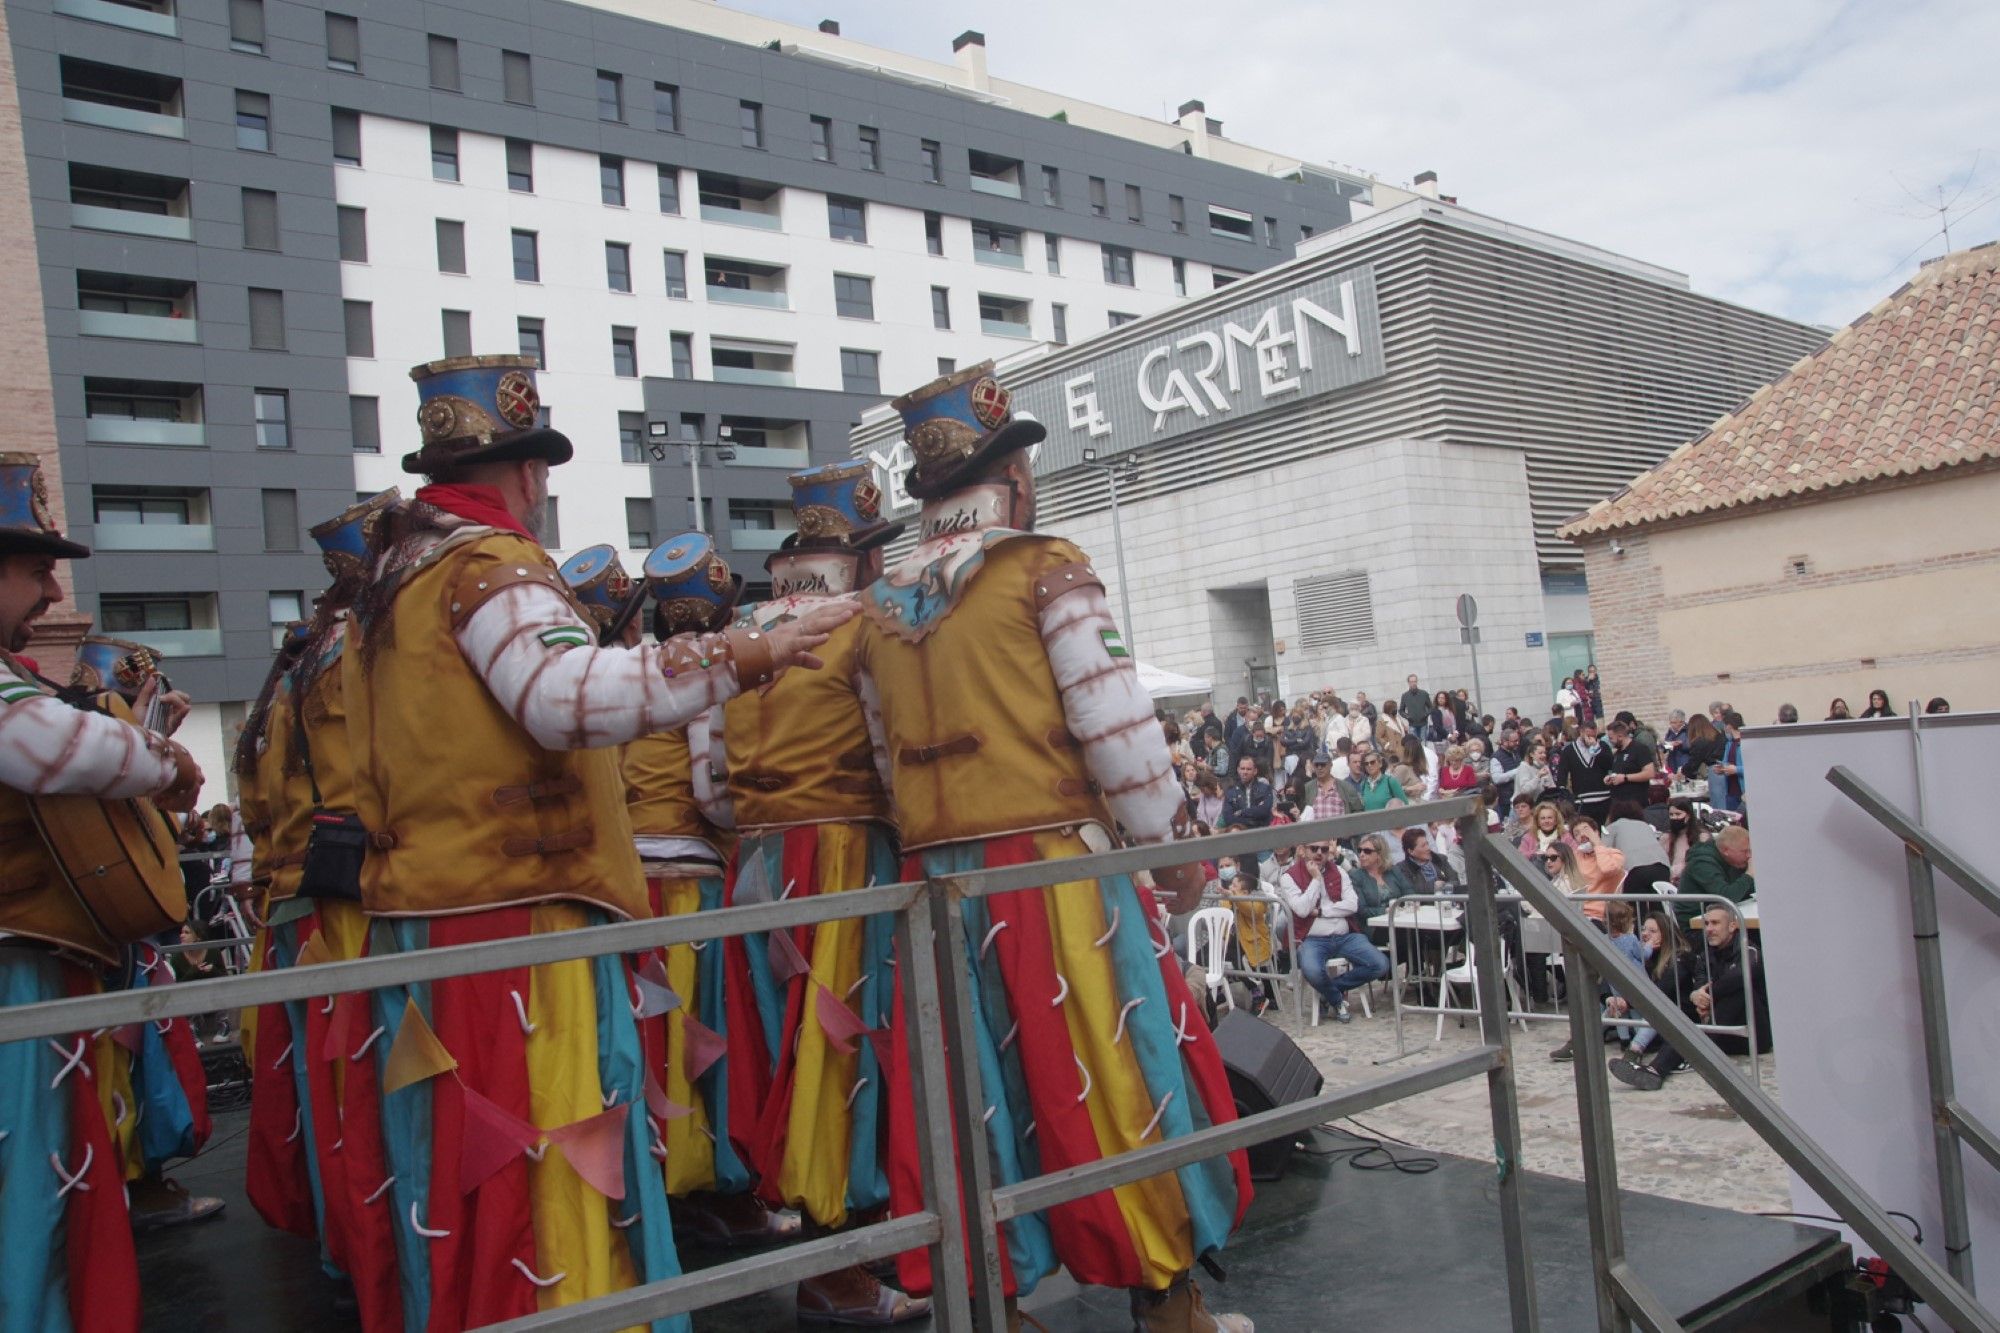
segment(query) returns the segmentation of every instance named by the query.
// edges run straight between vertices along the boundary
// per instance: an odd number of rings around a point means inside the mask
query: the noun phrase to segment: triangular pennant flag
[[[790,929],[780,929],[769,932],[767,952],[769,966],[778,985],[783,986],[795,977],[810,972],[810,965],[792,938]]]
[[[639,998],[639,1003],[636,1015],[639,1019],[648,1019],[670,1012],[681,1007],[681,1001],[677,994],[667,987],[652,980],[643,971],[634,975],[634,982]]]
[[[323,1062],[336,1063],[349,1052],[348,1035],[352,1027],[353,1015],[359,1007],[367,1002],[364,996],[342,995],[335,997],[333,1010],[326,1026],[320,1057]]]
[[[649,1071],[646,1076],[644,1094],[648,1110],[656,1120],[664,1121],[680,1118],[693,1114],[692,1108],[673,1101],[661,1089],[655,1076]]]
[[[874,1052],[878,1066],[886,1070],[892,1062],[893,1048],[893,1035],[888,1028],[869,1029],[866,1035]]]
[[[144,1034],[144,1025],[139,1023],[121,1025],[113,1030],[111,1035],[115,1043],[124,1048],[132,1055],[139,1055],[142,1049]]]
[[[293,966],[300,967],[335,961],[324,931],[316,931],[297,954]]]
[[[662,954],[656,950],[648,954],[645,961],[637,971],[636,975],[664,989],[671,990],[671,982],[667,973]]]
[[[386,1063],[382,1086],[383,1093],[391,1093],[457,1068],[457,1062],[445,1048],[412,999],[408,1001]]]
[[[610,1199],[623,1200],[626,1190],[624,1156],[626,1123],[631,1107],[627,1102],[593,1116],[545,1133],[549,1141],[560,1148],[565,1158],[581,1177],[601,1194]]]
[[[742,859],[732,888],[731,905],[740,906],[769,902],[772,896],[764,856],[753,851],[750,855]]]
[[[831,1045],[840,1053],[854,1053],[854,1039],[868,1031],[864,1023],[825,986],[814,985],[815,1010],[820,1027]]]
[[[536,1145],[543,1136],[540,1130],[473,1089],[462,1088],[464,1103],[464,1122],[461,1141],[459,1178],[461,1193],[469,1195],[515,1158]]]
[[[724,1037],[699,1022],[690,1014],[684,1017],[683,1037],[684,1045],[682,1063],[684,1076],[690,1084],[696,1082],[726,1053],[727,1043]]]

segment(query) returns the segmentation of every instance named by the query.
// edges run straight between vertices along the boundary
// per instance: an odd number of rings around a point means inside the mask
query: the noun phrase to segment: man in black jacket
[[[1398,712],[1413,727],[1422,727],[1433,705],[1431,698],[1420,685],[1418,675],[1412,674],[1406,678],[1406,690],[1398,701]]]
[[[1577,739],[1561,746],[1557,756],[1556,775],[1559,783],[1571,793],[1579,812],[1592,816],[1602,828],[1609,805],[1610,791],[1605,780],[1613,769],[1612,748],[1602,742],[1595,721],[1582,723]]]
[[[1747,1015],[1755,1012],[1754,1028],[1761,1051],[1773,1049],[1768,998],[1760,953],[1754,945],[1739,949],[1737,918],[1726,906],[1716,905],[1704,917],[1705,948],[1695,953],[1695,988],[1682,1004],[1683,1012],[1699,1023],[1725,1027],[1745,1025]],[[1663,1043],[1655,1057],[1644,1063],[1622,1058],[1611,1060],[1609,1071],[1624,1083],[1644,1091],[1658,1091],[1666,1077],[1685,1067],[1686,1060],[1670,1043]],[[1747,1054],[1749,1047],[1746,1037],[1731,1033],[1711,1034],[1716,1045],[1727,1054]]]
[[[1225,793],[1224,808],[1218,830],[1260,828],[1269,827],[1274,810],[1274,795],[1271,783],[1260,777],[1256,760],[1247,754],[1237,761],[1238,782]]]

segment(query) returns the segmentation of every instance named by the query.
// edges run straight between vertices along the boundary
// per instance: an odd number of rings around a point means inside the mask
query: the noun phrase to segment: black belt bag
[[[360,902],[360,869],[369,844],[369,836],[358,815],[316,809],[312,814],[299,891],[303,897],[338,899]]]

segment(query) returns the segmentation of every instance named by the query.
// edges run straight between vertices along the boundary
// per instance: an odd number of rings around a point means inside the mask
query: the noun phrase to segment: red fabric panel
[[[1182,1058],[1195,1094],[1201,1098],[1212,1124],[1223,1124],[1237,1119],[1234,1100],[1217,1042],[1205,1023],[1198,1021],[1199,1010],[1188,990],[1182,960],[1171,950],[1158,960],[1171,1014],[1178,1016],[1184,1003],[1187,1007],[1189,1027],[1196,1039],[1182,1047]],[[1240,1228],[1255,1192],[1245,1150],[1228,1154],[1235,1179],[1237,1203],[1235,1223]]]
[[[289,1014],[284,1004],[268,1004],[258,1010],[257,1039],[252,1064],[252,1095],[245,1191],[256,1212],[273,1228],[310,1239],[317,1236],[306,1158],[306,1135],[292,1137],[299,1123],[299,1107],[291,1060],[307,1058],[298,1044],[279,1066],[276,1061],[294,1039]],[[265,932],[262,968],[273,969],[274,931]]]
[[[452,1235],[428,1241],[431,1269],[430,1327],[437,1333],[448,1333],[536,1313],[536,1291],[511,1265],[515,1258],[536,1269],[526,1158],[520,1158],[491,1176],[468,1198],[460,1187],[459,1174],[465,1118],[462,1086],[473,1088],[521,1120],[532,1122],[525,1040],[511,993],[518,992],[525,1007],[529,997],[530,969],[519,968],[435,981],[430,988],[430,1024],[458,1065],[455,1078],[448,1074],[432,1079],[432,1166],[426,1227],[450,1230]],[[531,907],[512,907],[430,919],[428,944],[435,948],[532,934]]]
[[[644,1067],[658,1078],[662,1078],[668,1056],[667,1016],[663,1014],[637,1021]],[[631,956],[628,965],[628,1000],[635,990],[629,975],[644,970],[649,960],[657,959],[664,968],[664,951],[656,948]],[[649,905],[653,916],[657,918],[663,915],[661,880],[655,876],[648,876],[646,880]],[[683,1004],[689,1003],[689,997],[682,997]]]
[[[81,1069],[68,1075],[71,1123],[70,1156],[65,1170],[76,1170],[88,1155],[89,1165],[81,1185],[68,1194],[64,1220],[70,1316],[75,1329],[94,1333],[136,1333],[140,1325],[140,1296],[136,1256],[121,1169],[97,1095],[96,1080],[102,1074],[94,1056],[87,1062],[88,1078]],[[98,987],[85,970],[70,964],[64,968],[66,989],[71,997],[95,993]],[[50,1189],[59,1184],[51,1177]]]
[[[332,1028],[347,1030],[347,1050],[338,1057],[347,1061],[340,1135],[347,1245],[346,1269],[353,1283],[362,1328],[368,1333],[403,1333],[403,1310],[400,1291],[400,1270],[395,1241],[397,1223],[393,1191],[385,1191],[371,1203],[364,1202],[390,1175],[381,1129],[379,1085],[374,1047],[359,1061],[350,1057],[374,1029],[368,1018],[369,995],[347,994],[338,997]]]
[[[796,1036],[803,1018],[805,997],[811,986],[796,978],[787,988],[784,1030],[780,1037],[778,1061],[766,1097],[752,1106],[761,1107],[761,1115],[751,1110],[745,1118],[756,1115],[751,1144],[747,1145],[746,1161],[760,1178],[760,1195],[772,1206],[784,1206],[776,1192],[777,1178],[781,1166],[795,1083]],[[788,881],[796,886],[789,897],[817,895],[819,886],[817,866],[819,835],[818,826],[804,826],[784,831],[780,860],[782,877],[778,890]],[[811,957],[811,929],[801,927],[790,933],[808,961]],[[733,987],[739,980],[733,972],[729,980]]]
[[[191,1111],[193,1140],[196,1151],[200,1150],[210,1138],[212,1126],[206,1095],[206,1077],[190,1023],[186,1018],[176,1018],[170,1021],[163,1037],[163,1042]]]

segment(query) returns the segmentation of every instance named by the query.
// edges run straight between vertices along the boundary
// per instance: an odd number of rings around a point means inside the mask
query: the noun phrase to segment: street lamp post
[[[1129,483],[1137,477],[1137,458],[1129,453],[1115,460],[1100,461],[1096,449],[1086,448],[1081,452],[1084,464],[1104,474],[1107,482],[1114,541],[1115,556],[1119,572],[1121,608],[1126,649],[1136,661],[1137,651],[1130,605],[1130,581],[1127,573],[1121,526],[1118,486],[1121,480]]]
[[[705,533],[699,473],[700,450],[712,448],[718,461],[731,461],[735,456],[731,426],[719,425],[717,440],[678,439],[672,438],[669,421],[648,421],[648,432],[650,439],[649,451],[654,461],[664,462],[668,444],[680,444],[688,449],[694,529]]]

